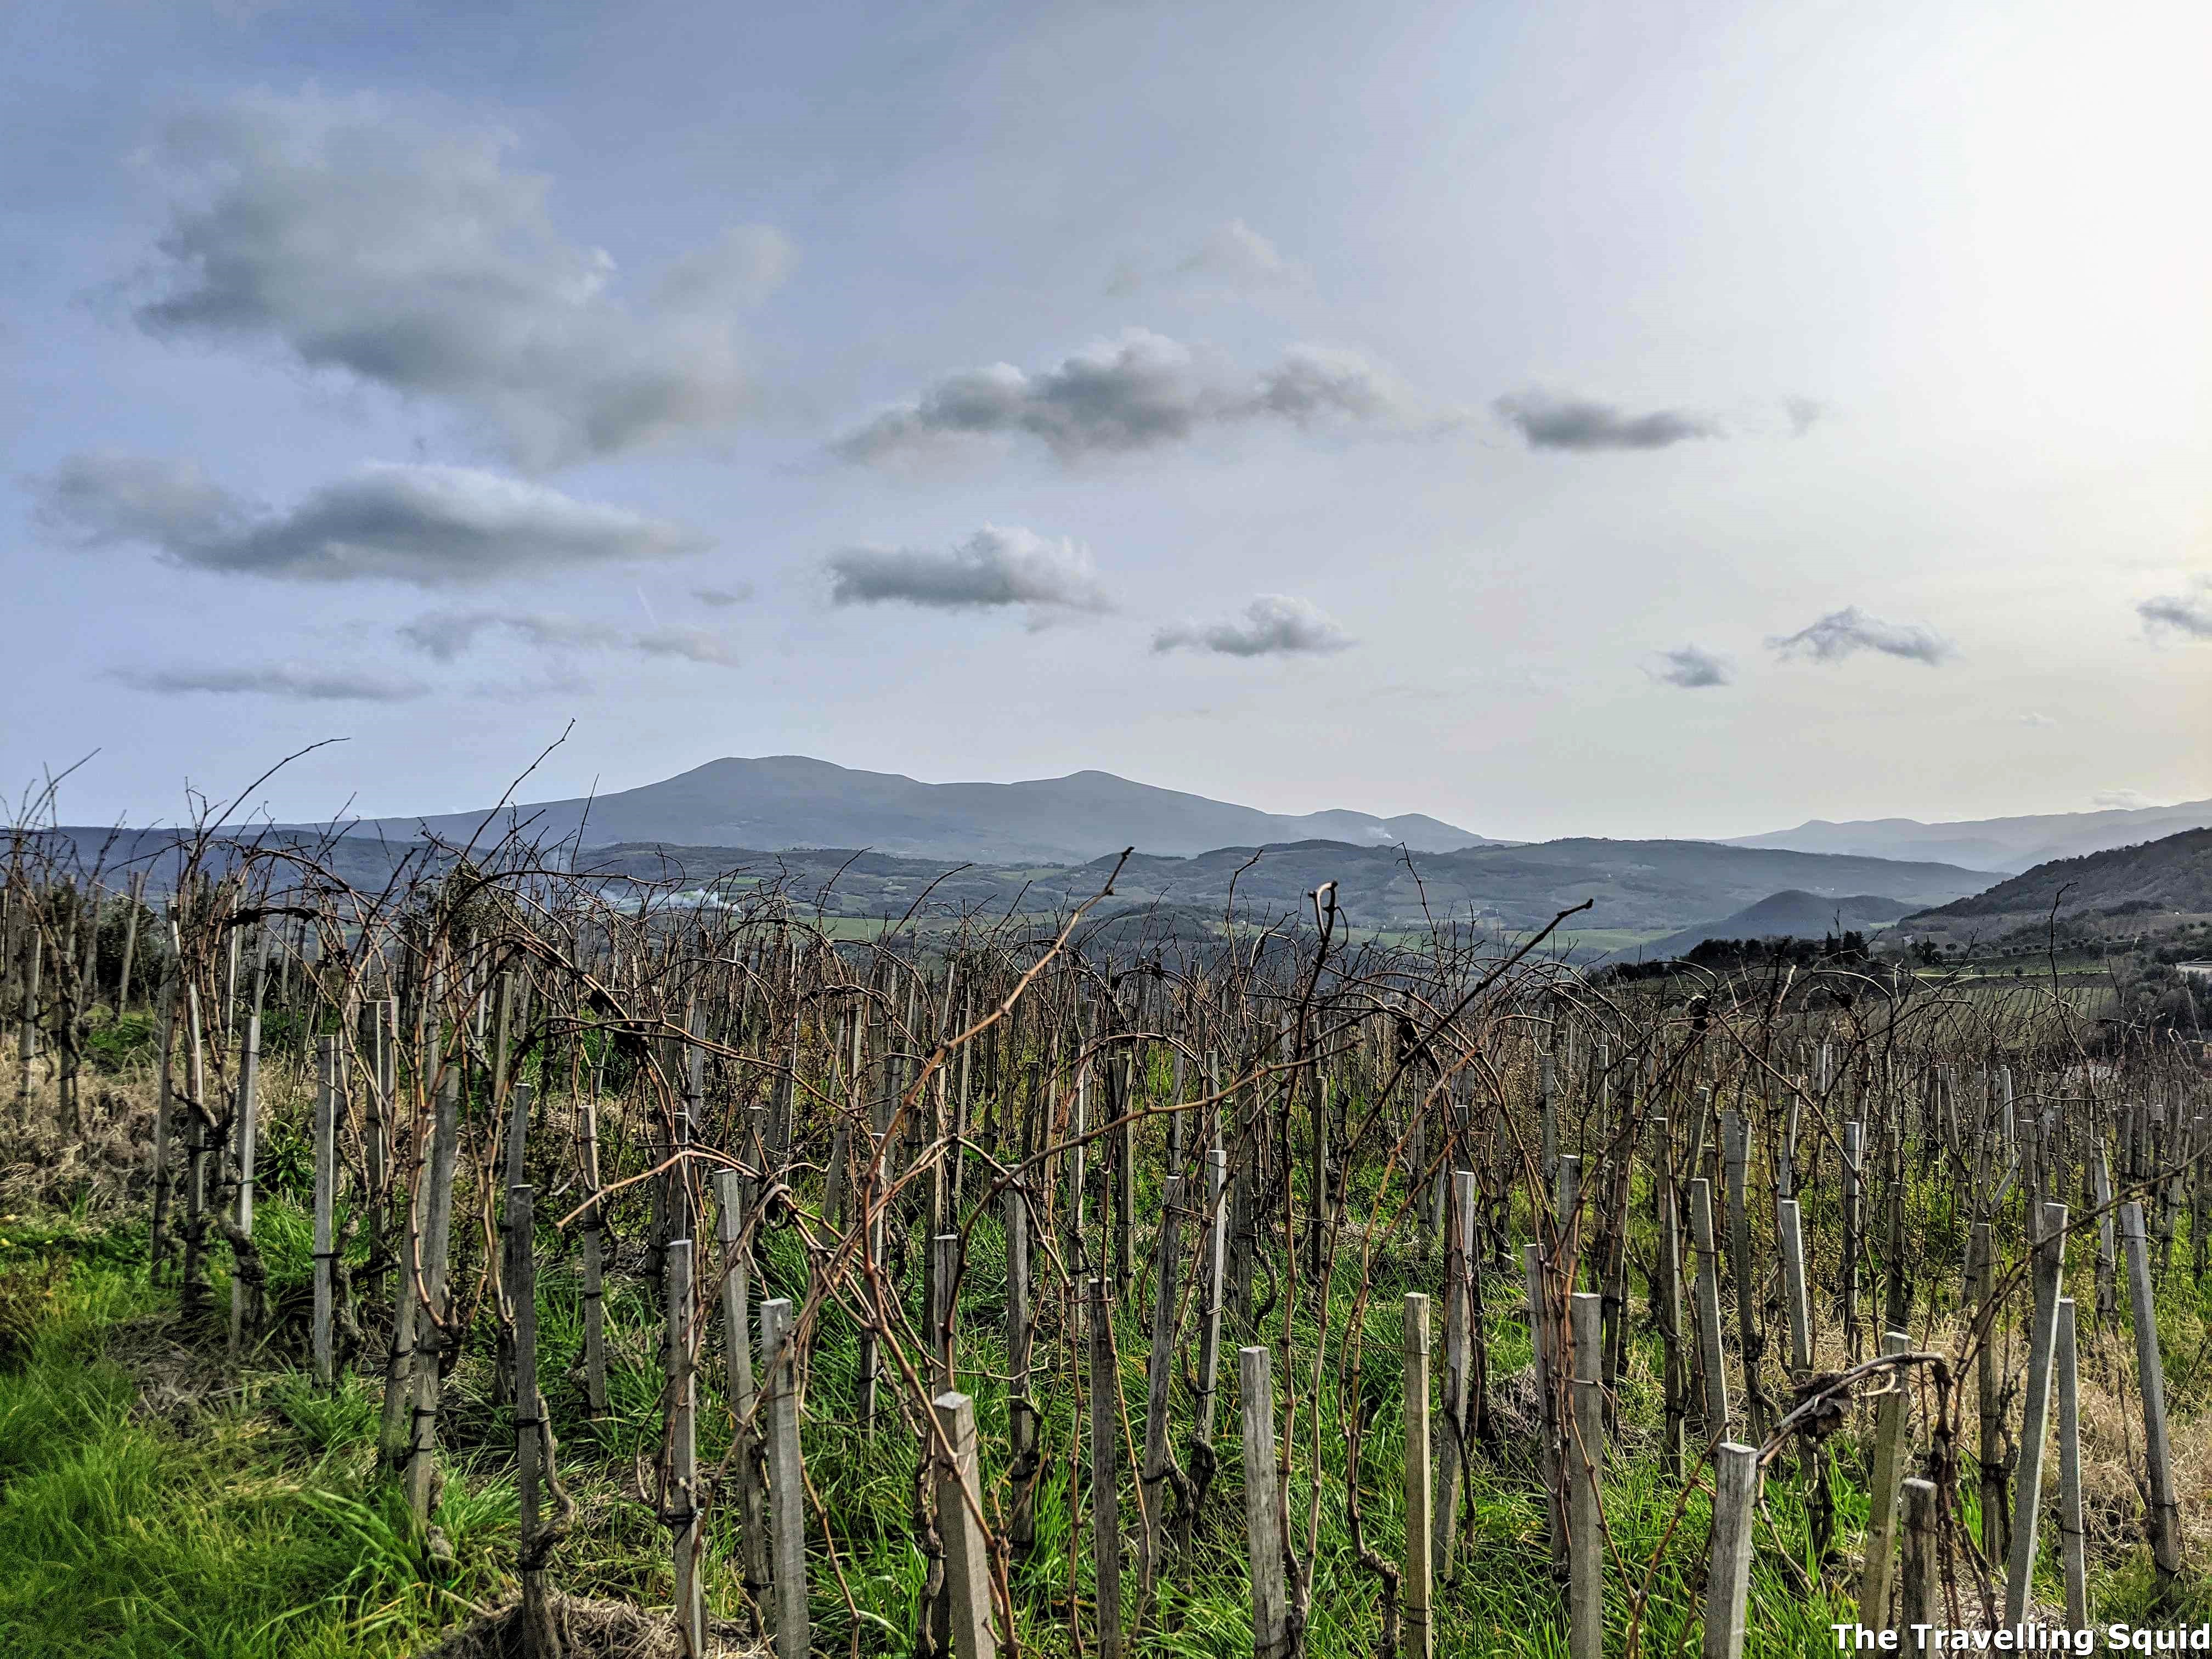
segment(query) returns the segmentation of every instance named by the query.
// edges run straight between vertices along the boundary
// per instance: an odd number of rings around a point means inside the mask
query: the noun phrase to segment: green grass
[[[515,1530],[509,1413],[491,1402],[488,1330],[455,1373],[446,1396],[447,1485],[435,1521],[454,1547],[453,1564],[435,1573],[401,1503],[374,1473],[380,1388],[362,1376],[320,1391],[274,1350],[242,1369],[222,1362],[219,1340],[179,1376],[220,1386],[186,1407],[106,1354],[169,1351],[143,1327],[161,1304],[144,1287],[141,1242],[65,1216],[0,1226],[0,1281],[37,1304],[27,1358],[0,1380],[0,1655],[180,1659],[410,1654],[472,1611],[509,1597]],[[1271,1322],[1279,1407],[1296,1386],[1301,1402],[1291,1502],[1303,1538],[1316,1440],[1324,1472],[1308,1647],[1314,1659],[1349,1659],[1376,1651],[1381,1586],[1350,1552],[1344,1467],[1356,1424],[1364,1434],[1359,1491],[1366,1541],[1387,1560],[1402,1559],[1398,1295],[1434,1279],[1434,1262],[1378,1250],[1376,1291],[1354,1333],[1352,1292],[1340,1282],[1326,1322],[1302,1316],[1285,1362],[1279,1319]],[[823,1651],[907,1652],[920,1610],[925,1567],[913,1528],[915,1445],[887,1390],[872,1434],[857,1422],[858,1332],[834,1309],[823,1313],[809,1386],[805,1444],[809,1474],[835,1533],[836,1566],[811,1514],[811,1609]],[[611,1413],[588,1423],[571,1366],[581,1338],[576,1280],[556,1260],[542,1276],[542,1368],[580,1521],[554,1565],[564,1589],[666,1604],[666,1534],[634,1492],[636,1462],[652,1462],[659,1438],[659,1322],[641,1284],[610,1282]],[[1631,1607],[1653,1558],[1639,1653],[1673,1659],[1698,1652],[1708,1512],[1702,1495],[1681,1501],[1653,1455],[1655,1353],[1640,1345],[1619,1401],[1628,1433],[1607,1468],[1608,1651],[1621,1654]],[[1510,1442],[1504,1464],[1475,1463],[1456,1578],[1437,1592],[1439,1653],[1565,1659],[1565,1623],[1535,1486]],[[1231,1352],[1216,1440],[1221,1460],[1187,1554],[1175,1552],[1140,1652],[1239,1659],[1251,1650]],[[1085,1401],[1066,1380],[1040,1389],[1049,1470],[1036,1495],[1037,1547],[1013,1575],[1024,1650],[1046,1656],[1073,1654],[1072,1620],[1093,1650],[1089,1515],[1071,1502],[1068,1451],[1086,1441]],[[1751,1589],[1753,1659],[1832,1651],[1829,1624],[1851,1616],[1849,1567],[1832,1567],[1824,1592],[1804,1593],[1812,1553],[1795,1458],[1771,1476]],[[1007,1400],[998,1331],[1004,1249],[988,1222],[974,1232],[962,1297],[962,1386],[975,1396],[994,1515],[1006,1515]],[[2179,1273],[2162,1316],[2180,1401],[2200,1391],[2203,1314]],[[2155,1591],[2140,1551],[2100,1564],[2092,1590],[2100,1619],[2149,1615]],[[1145,1295],[1117,1309],[1115,1332],[1131,1437],[1141,1439]],[[300,1215],[279,1200],[264,1208],[261,1232],[279,1296],[307,1271]],[[1528,1363],[1528,1341],[1505,1276],[1488,1280],[1493,1380]],[[1865,1519],[1863,1447],[1839,1442],[1834,1480],[1839,1551],[1855,1551]],[[735,1532],[725,1510],[711,1524],[706,1583],[714,1612],[741,1615]],[[763,1293],[803,1295],[807,1266],[793,1239],[780,1231],[765,1239]],[[702,1466],[713,1467],[728,1443],[713,1346],[702,1379]],[[1046,1283],[1037,1364],[1074,1375]],[[1364,1353],[1356,1395],[1339,1381],[1356,1334]],[[1324,1352],[1317,1434],[1304,1392]],[[1134,1496],[1125,1455],[1121,1501],[1133,1528]],[[1133,1558],[1124,1571],[1127,1606],[1136,1604]],[[2055,1566],[2039,1590],[2057,1601]]]

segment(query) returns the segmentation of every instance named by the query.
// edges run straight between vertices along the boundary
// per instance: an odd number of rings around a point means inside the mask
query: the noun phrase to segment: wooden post
[[[1861,1350],[1858,1322],[1859,1254],[1863,1247],[1862,1186],[1865,1124],[1854,1121],[1843,1125],[1842,1194],[1843,1231],[1839,1277],[1840,1305],[1848,1357],[1856,1361]]]
[[[1899,1490],[1903,1474],[1907,1448],[1906,1421],[1909,1396],[1906,1375],[1902,1369],[1892,1370],[1887,1379],[1888,1389],[1878,1401],[1875,1415],[1875,1439],[1869,1492],[1869,1523],[1859,1601],[1859,1622],[1869,1629],[1889,1629],[1888,1607],[1895,1567]],[[1891,1330],[1884,1334],[1881,1352],[1887,1357],[1911,1352],[1911,1336],[1905,1331]]]
[[[1548,1275],[1542,1246],[1531,1243],[1522,1247],[1527,1290],[1533,1366],[1538,1403],[1537,1444],[1539,1475],[1547,1496],[1547,1539],[1555,1569],[1565,1558],[1565,1536],[1560,1493],[1555,1360],[1558,1356],[1553,1338]],[[1448,1462],[1446,1492],[1455,1507],[1449,1512],[1439,1506],[1437,1527],[1441,1542],[1448,1545],[1455,1534],[1458,1488],[1452,1478],[1457,1466]],[[1450,1558],[1445,1548],[1436,1551],[1438,1564],[1448,1572]]]
[[[157,1082],[154,1133],[151,1216],[149,1224],[149,1282],[158,1279],[167,1256],[168,1211],[173,1178],[171,1144],[171,1124],[174,1102],[173,1074],[178,994],[177,969],[173,964],[166,975],[161,991]]]
[[[801,1459],[792,1304],[787,1297],[765,1300],[760,1308],[760,1353],[768,1418],[769,1462],[775,1542],[773,1630],[777,1659],[807,1659],[810,1643],[805,1546],[807,1498]]]
[[[1715,1492],[1711,1527],[1711,1559],[1708,1578],[1702,1651],[1703,1659],[1741,1659],[1746,1635],[1747,1596],[1753,1540],[1753,1527],[1759,1480],[1757,1449],[1725,1440],[1715,1447]]]
[[[2144,1415],[2149,1505],[2148,1528],[2156,1571],[2162,1583],[2170,1587],[2179,1577],[2182,1565],[2177,1504],[2172,1480],[2161,1360],[2143,1211],[2140,1201],[2130,1200],[2121,1206],[2121,1224],[2127,1257],[2141,1396]]]
[[[1685,1346],[1686,1321],[1684,1306],[1678,1190],[1673,1177],[1668,1121],[1654,1119],[1655,1158],[1653,1176],[1657,1203],[1657,1283],[1653,1300],[1662,1340],[1664,1419],[1662,1452],[1669,1480],[1680,1480],[1684,1471],[1685,1418],[1687,1411],[1688,1373]]]
[[[328,1389],[333,1381],[335,1127],[339,1060],[337,1036],[325,1035],[318,1039],[318,1084],[313,1127],[313,1285],[312,1346],[314,1378],[319,1386]]]
[[[1404,1651],[1410,1659],[1433,1659],[1435,1641],[1431,1610],[1431,1534],[1432,1503],[1429,1403],[1430,1310],[1428,1296],[1415,1291],[1404,1296],[1402,1339],[1406,1553],[1401,1591],[1404,1616]]]
[[[2049,1432],[2058,1301],[2062,1292],[2067,1206],[2045,1203],[2038,1229],[2034,1265],[2034,1310],[2027,1363],[2006,1589],[2005,1621],[2015,1624],[2026,1617],[2034,1559],[2041,1500],[2041,1475]]]
[[[426,1300],[417,1312],[412,1360],[413,1391],[406,1482],[410,1510],[418,1522],[427,1522],[433,1507],[439,1404],[441,1385],[440,1355],[444,1341],[438,1322],[451,1316],[447,1293],[454,1165],[458,1150],[459,1085],[458,1062],[448,1062],[435,1109],[428,1165],[422,1176],[425,1186],[418,1273]]]
[[[2060,1468],[2060,1507],[2058,1522],[2069,1626],[2078,1630],[2089,1626],[2081,1472],[2075,1304],[2073,1297],[2061,1297],[2057,1304],[2055,1359],[2058,1409]]]
[[[544,1402],[538,1387],[534,1191],[528,1184],[510,1187],[506,1213],[506,1282],[513,1309],[518,1521],[518,1567],[523,1610],[526,1659],[558,1659],[562,1646],[556,1625],[543,1547],[539,1538],[543,1465]]]
[[[258,1010],[248,1018],[237,1085],[234,1153],[237,1172],[234,1223],[240,1241],[250,1241],[254,1228],[258,1096],[258,1081],[260,1041],[260,1015]],[[239,1248],[231,1286],[229,1351],[233,1358],[239,1354],[245,1329],[246,1304],[253,1288],[247,1282],[246,1248]]]
[[[1088,1281],[1090,1387],[1090,1448],[1092,1478],[1092,1538],[1099,1659],[1119,1659],[1124,1649],[1121,1595],[1121,1531],[1118,1492],[1121,1392],[1114,1356],[1110,1322],[1112,1304],[1103,1279],[1094,1277]]]
[[[735,1170],[721,1169],[713,1176],[717,1204],[717,1237],[722,1256],[721,1286],[726,1386],[738,1443],[733,1460],[738,1492],[744,1582],[755,1605],[763,1604],[769,1583],[765,1504],[760,1469],[761,1438],[750,1326],[750,1262],[743,1243],[746,1178]]]
[[[1179,1227],[1184,1181],[1174,1174],[1163,1181],[1161,1218],[1156,1244],[1158,1273],[1147,1375],[1146,1431],[1140,1491],[1143,1503],[1140,1568],[1141,1596],[1149,1601],[1158,1571],[1170,1449],[1170,1393],[1173,1373],[1177,1284],[1180,1255]]]
[[[1473,1305],[1470,1292],[1474,1214],[1473,1172],[1461,1169],[1453,1173],[1447,1212],[1449,1231],[1445,1262],[1444,1372],[1440,1414],[1435,1431],[1434,1454],[1442,1468],[1432,1522],[1431,1559],[1435,1572],[1448,1580],[1452,1575],[1472,1402]],[[1532,1331],[1540,1329],[1540,1322],[1532,1322]]]
[[[1029,1206],[1022,1179],[1018,1178],[1005,1191],[1005,1207],[1007,1264],[1005,1344],[1009,1363],[1008,1413],[1012,1493],[1008,1544],[1018,1557],[1025,1558],[1034,1544],[1039,1415],[1030,1396],[1031,1346],[1029,1224]]]
[[[605,1416],[609,1409],[605,1346],[603,1252],[605,1221],[598,1196],[601,1188],[597,1117],[597,1072],[595,1067],[592,1091],[580,1104],[578,1139],[584,1188],[593,1200],[583,1217],[580,1246],[584,1366],[587,1410],[595,1418]]]
[[[1603,1458],[1602,1296],[1577,1292],[1571,1297],[1570,1315],[1573,1348],[1572,1431],[1569,1449],[1570,1645],[1571,1659],[1603,1659],[1604,1642],[1602,1584],[1602,1510],[1598,1481]]]
[[[2098,1241],[2094,1283],[2094,1310],[2098,1319],[2100,1345],[2106,1324],[2116,1316],[2118,1307],[2115,1234],[2112,1184],[2107,1152],[2101,1144],[2096,1149],[2091,1163],[2092,1198],[2098,1214]]]
[[[1693,1243],[1698,1256],[1698,1277],[1696,1304],[1701,1367],[1704,1373],[1704,1437],[1714,1440],[1726,1432],[1729,1413],[1729,1393],[1722,1337],[1717,1257],[1709,1182],[1702,1176],[1689,1182]]]
[[[1784,1291],[1790,1345],[1790,1367],[1793,1381],[1809,1374],[1813,1360],[1807,1279],[1799,1201],[1786,1198],[1777,1202],[1778,1225],[1784,1274]]]
[[[1206,1279],[1200,1333],[1199,1391],[1195,1431],[1200,1443],[1212,1448],[1218,1395],[1222,1322],[1226,1281],[1228,1209],[1227,1155],[1225,1150],[1216,1146],[1206,1152],[1208,1229],[1206,1267]]]
[[[951,1455],[938,1455],[937,1521],[945,1551],[945,1574],[950,1599],[952,1646],[956,1659],[994,1659],[997,1650],[993,1627],[988,1547],[975,1508],[981,1492],[976,1429],[972,1401],[965,1395],[947,1390],[933,1401],[939,1432]]]
[[[697,1577],[704,1537],[698,1498],[696,1438],[696,1377],[691,1355],[692,1242],[689,1237],[669,1240],[665,1252],[666,1407],[670,1449],[669,1475],[664,1506],[671,1526],[676,1621],[686,1659],[702,1659],[704,1652],[704,1613],[702,1588]]]
[[[1997,1279],[1992,1226],[1988,1222],[1976,1222],[1968,1232],[1967,1291],[1977,1318],[1985,1322],[1977,1362],[1978,1444],[1978,1494],[1981,1509],[1981,1549],[1990,1560],[2006,1553],[2008,1466],[2004,1454],[1998,1322],[1994,1303]]]
[[[1916,1479],[1905,1480],[1901,1485],[1903,1536],[1899,1626],[1908,1630],[1916,1626],[1933,1626],[1939,1623],[1941,1569],[1938,1551],[1936,1488],[1931,1481]]]
[[[1284,1571],[1282,1519],[1274,1436],[1270,1350],[1262,1345],[1239,1349],[1239,1388],[1243,1431],[1245,1504],[1253,1614],[1255,1659],[1288,1659],[1291,1647]]]
[[[956,1310],[955,1295],[960,1261],[960,1236],[948,1232],[937,1234],[933,1240],[931,1291],[934,1304],[931,1322],[931,1340],[938,1394],[956,1392]]]
[[[1759,1276],[1754,1266],[1747,1196],[1748,1155],[1747,1126],[1741,1114],[1731,1109],[1722,1115],[1722,1131],[1730,1270],[1735,1281],[1738,1340],[1748,1419],[1753,1441],[1763,1443],[1770,1430],[1759,1372],[1764,1342],[1758,1318],[1756,1291]]]

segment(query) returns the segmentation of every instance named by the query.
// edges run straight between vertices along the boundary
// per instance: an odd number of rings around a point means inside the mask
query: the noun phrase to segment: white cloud
[[[1272,655],[1331,653],[1346,649],[1357,642],[1333,619],[1310,601],[1291,596],[1262,593],[1249,604],[1239,619],[1207,624],[1188,623],[1160,629],[1154,636],[1152,649],[1157,653],[1187,648],[1246,658]]]
[[[487,632],[502,632],[538,651],[559,653],[591,651],[621,651],[720,666],[738,665],[733,646],[708,631],[687,627],[659,627],[638,631],[599,618],[497,610],[429,612],[398,625],[395,631],[403,642],[441,662],[451,662],[469,653]]]
[[[985,439],[1026,435],[1042,441],[1063,460],[1158,447],[1188,440],[1201,428],[1274,418],[1305,427],[1324,419],[1379,428],[1406,428],[1420,417],[1413,399],[1394,380],[1355,352],[1310,345],[1294,346],[1274,365],[1255,375],[1240,375],[1218,355],[1137,327],[1068,356],[1058,367],[1032,374],[1004,362],[951,374],[836,441],[832,448],[848,460],[889,462]]]
[[[1024,527],[987,525],[950,550],[853,548],[831,555],[824,564],[831,577],[830,602],[838,605],[895,603],[952,611],[1028,607],[1033,619],[1043,613],[1103,613],[1115,607],[1100,580],[1088,549],[1073,538],[1049,538]]]
[[[131,667],[112,670],[109,678],[137,690],[167,695],[185,693],[273,696],[307,701],[396,702],[423,696],[430,688],[418,682],[329,665],[299,662],[283,662],[259,665]]]
[[[1829,613],[1793,635],[1769,637],[1767,645],[1783,657],[1808,656],[1817,661],[1834,661],[1869,650],[1930,666],[1938,665],[1958,654],[1954,645],[1924,625],[1893,624],[1872,617],[1853,606]]]
[[[173,197],[170,225],[158,242],[160,293],[137,310],[141,325],[159,336],[272,342],[308,367],[338,369],[404,395],[441,400],[483,421],[513,459],[539,466],[622,450],[676,431],[726,425],[750,411],[757,401],[748,349],[733,313],[759,300],[791,267],[790,244],[767,227],[738,226],[670,267],[649,302],[634,307],[617,296],[613,256],[562,237],[548,210],[548,180],[511,166],[514,137],[495,128],[442,126],[374,98],[252,95],[177,118],[153,153]]]
[[[383,579],[427,586],[460,586],[498,578],[680,556],[705,550],[708,540],[686,526],[623,509],[581,501],[546,487],[471,468],[372,463],[349,477],[319,487],[288,512],[264,511],[210,482],[190,465],[110,452],[73,457],[52,474],[30,481],[42,526],[83,548],[132,541],[154,546],[173,563],[193,568],[311,582]]]

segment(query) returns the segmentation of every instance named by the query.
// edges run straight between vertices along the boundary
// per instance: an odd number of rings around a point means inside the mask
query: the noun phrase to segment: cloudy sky
[[[2212,9],[2170,3],[1149,4],[736,7],[84,1],[0,15],[0,552],[9,621],[0,779],[9,792],[96,749],[64,798],[70,818],[174,818],[187,785],[223,795],[294,748],[339,736],[259,793],[280,817],[478,806],[574,721],[526,795],[633,787],[721,756],[798,753],[941,781],[1104,770],[1278,810],[1425,811],[1492,836],[1747,834],[1816,817],[1991,815],[2212,795],[2212,217],[2202,210]]]

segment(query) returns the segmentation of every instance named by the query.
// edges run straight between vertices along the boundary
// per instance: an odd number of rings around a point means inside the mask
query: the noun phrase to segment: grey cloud
[[[1784,400],[1784,410],[1790,425],[1793,436],[1802,436],[1826,415],[1826,406],[1818,400],[1803,397],[1793,397]]]
[[[1725,659],[1691,644],[1659,653],[1657,665],[1646,670],[1655,679],[1685,690],[1723,686],[1733,683],[1733,668]]]
[[[247,517],[244,503],[209,479],[195,464],[103,451],[69,457],[50,474],[24,480],[33,497],[33,517],[46,533],[86,549],[128,540],[162,545],[171,542],[210,543],[236,534]]]
[[[1721,436],[1720,425],[1709,416],[1682,410],[1664,410],[1633,416],[1610,404],[1588,399],[1559,398],[1536,391],[1499,398],[1493,406],[1501,417],[1520,432],[1528,447],[1579,452],[1657,449],[1686,441]]]
[[[137,690],[164,694],[192,693],[276,696],[307,701],[393,702],[411,700],[425,695],[429,688],[419,683],[323,665],[297,663],[282,663],[256,666],[125,668],[112,671],[110,678]]]
[[[2136,811],[2162,805],[2166,803],[2132,788],[2122,788],[2096,792],[2091,798],[2093,807],[2099,810]]]
[[[2057,727],[2061,723],[2056,718],[2039,711],[2029,710],[2020,713],[2015,718],[2018,724],[2034,729],[2050,729]]]
[[[443,129],[373,99],[309,96],[250,96],[172,121],[154,155],[175,198],[170,223],[157,245],[160,292],[137,312],[141,326],[159,336],[272,341],[310,367],[337,368],[404,395],[443,400],[485,422],[512,457],[538,466],[621,450],[678,430],[723,425],[750,411],[757,401],[747,345],[731,313],[758,299],[790,266],[790,246],[771,229],[742,226],[672,265],[653,299],[639,308],[617,296],[611,255],[562,237],[547,210],[548,180],[509,165],[512,136],[493,128]]]
[[[1770,637],[1766,644],[1784,657],[1807,655],[1817,661],[1839,660],[1865,649],[1935,667],[1956,655],[1956,647],[1926,626],[1894,624],[1869,616],[1854,605],[1826,615],[1794,635]]]
[[[1309,600],[1289,596],[1263,593],[1247,605],[1241,619],[1209,624],[1187,624],[1163,628],[1155,634],[1152,648],[1156,653],[1190,648],[1245,658],[1284,654],[1317,654],[1343,651],[1356,643],[1335,622]]]
[[[484,634],[497,630],[542,652],[628,651],[647,656],[671,657],[712,665],[736,666],[735,651],[726,642],[703,630],[678,627],[635,630],[601,619],[536,612],[482,610],[426,613],[398,626],[394,631],[404,642],[441,662],[452,662],[470,651]]]
[[[941,610],[982,610],[1022,605],[1040,611],[1103,613],[1114,608],[1085,548],[1071,538],[1051,539],[1024,527],[986,526],[951,550],[853,548],[833,554],[824,563],[831,577],[830,602],[841,605],[901,603]]]
[[[1033,374],[1005,362],[946,375],[911,401],[884,413],[833,443],[834,452],[853,462],[883,462],[974,439],[1023,434],[1040,440],[1064,460],[1159,447],[1187,440],[1200,428],[1275,417],[1304,426],[1327,416],[1370,425],[1407,424],[1417,417],[1412,399],[1382,372],[1353,352],[1310,346],[1296,347],[1258,376],[1240,376],[1219,356],[1143,329],[1133,330],[1066,357],[1058,367]]]
[[[734,648],[728,641],[703,630],[682,627],[669,627],[637,634],[631,641],[633,648],[646,655],[673,658],[706,665],[733,667],[739,665]]]
[[[385,579],[428,586],[459,586],[502,577],[679,556],[705,550],[708,540],[686,526],[619,508],[584,502],[544,486],[470,468],[378,463],[314,490],[288,512],[261,511],[179,464],[112,453],[78,457],[31,484],[40,523],[84,547],[133,541],[152,545],[181,567],[307,581]]]
[[[2190,592],[2157,596],[2139,604],[2136,608],[2148,634],[2177,634],[2197,641],[2212,640],[2212,577],[2196,577]]]
[[[729,607],[749,602],[756,597],[755,588],[750,583],[739,583],[726,587],[698,587],[691,590],[691,597],[699,603],[718,609]]]

